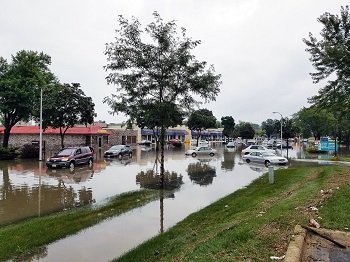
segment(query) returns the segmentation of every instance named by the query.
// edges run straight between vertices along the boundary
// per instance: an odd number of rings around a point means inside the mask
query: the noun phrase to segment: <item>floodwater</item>
[[[187,147],[179,149],[168,147],[165,152],[165,167],[172,190],[172,194],[161,200],[155,201],[120,216],[112,218],[72,236],[63,239],[44,247],[27,260],[34,261],[108,261],[117,257],[146,240],[166,230],[190,214],[235,191],[249,184],[268,170],[265,166],[251,165],[242,162],[240,149],[228,149],[219,144],[214,146],[219,153],[213,157],[186,157],[184,153]],[[46,169],[44,162],[40,165],[38,161],[28,160],[4,161],[0,162],[0,226],[11,224],[32,217],[37,217],[86,205],[96,205],[103,204],[110,197],[126,192],[143,188],[155,188],[158,181],[159,166],[156,162],[155,149],[135,145],[132,158],[116,159],[103,159],[101,151],[97,151],[93,167],[82,166],[78,167],[72,172],[67,169]],[[288,156],[291,165],[298,165],[302,163],[292,160],[299,158],[308,158],[301,147],[295,146],[293,150],[289,149]],[[283,150],[282,154],[287,157],[287,150]]]

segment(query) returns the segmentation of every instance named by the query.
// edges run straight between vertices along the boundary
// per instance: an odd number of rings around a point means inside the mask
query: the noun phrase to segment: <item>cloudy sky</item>
[[[59,78],[61,83],[69,83],[78,82],[87,96],[91,96],[96,106],[97,120],[104,120],[108,123],[118,123],[125,120],[125,115],[109,115],[110,108],[102,102],[103,98],[115,92],[115,87],[107,85],[105,78],[108,74],[102,69],[107,62],[104,54],[105,44],[114,41],[115,31],[118,27],[118,14],[130,20],[134,15],[141,23],[143,28],[153,20],[152,12],[157,11],[165,22],[176,20],[178,28],[183,27],[187,29],[187,35],[194,40],[201,40],[201,44],[193,52],[198,60],[213,64],[217,73],[222,75],[221,91],[216,100],[201,107],[211,110],[218,121],[223,116],[232,116],[236,123],[243,121],[259,124],[267,119],[279,119],[280,115],[271,113],[276,111],[287,117],[304,107],[308,107],[307,98],[315,94],[325,83],[313,84],[309,73],[314,71],[309,60],[310,55],[305,51],[306,47],[302,40],[311,32],[317,37],[323,26],[316,19],[324,13],[340,14],[340,8],[350,2],[343,0],[220,0],[216,1],[202,0],[35,0],[0,0],[0,55],[10,61],[11,56],[22,50],[30,50],[47,53],[52,59],[51,71]]]

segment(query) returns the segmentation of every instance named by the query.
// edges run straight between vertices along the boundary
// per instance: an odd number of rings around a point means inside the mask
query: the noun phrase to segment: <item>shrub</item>
[[[38,158],[39,156],[39,147],[35,145],[30,144],[26,144],[24,145],[23,145],[20,156],[22,158]]]
[[[17,148],[12,147],[10,148],[5,148],[0,146],[0,160],[10,160],[16,158],[18,155]]]

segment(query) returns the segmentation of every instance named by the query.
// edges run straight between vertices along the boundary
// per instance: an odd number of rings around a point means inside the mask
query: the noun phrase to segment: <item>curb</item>
[[[306,234],[306,230],[301,227],[300,225],[296,225],[294,229],[294,233],[288,247],[285,257],[284,262],[300,262],[302,257],[302,254],[305,242]]]

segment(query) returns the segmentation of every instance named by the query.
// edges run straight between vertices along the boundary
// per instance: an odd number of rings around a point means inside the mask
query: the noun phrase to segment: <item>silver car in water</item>
[[[253,162],[258,163],[262,163],[267,166],[272,165],[285,165],[289,162],[288,161],[286,158],[278,156],[270,152],[261,152],[255,151],[257,152],[252,152],[248,154],[242,156],[243,161],[247,162],[248,163]]]
[[[185,153],[185,155],[190,155],[194,157],[198,155],[206,155],[213,156],[215,155],[217,151],[208,146],[199,146],[194,149],[187,150]]]

